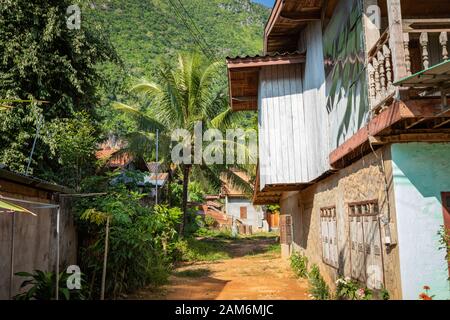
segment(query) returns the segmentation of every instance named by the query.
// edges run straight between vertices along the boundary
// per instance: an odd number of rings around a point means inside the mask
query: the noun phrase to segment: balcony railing
[[[403,20],[403,37],[404,61],[394,61],[390,44],[390,37],[389,30],[386,30],[368,53],[369,98],[372,111],[377,113],[384,108],[393,97],[395,93],[394,81],[400,80],[394,72],[394,68],[395,64],[404,64],[406,68],[406,77],[429,68],[441,62],[449,59],[448,34],[450,31],[450,19],[413,19],[411,20]]]
[[[384,105],[394,95],[395,91],[393,84],[394,78],[392,57],[391,50],[389,46],[389,38],[390,36],[387,30],[380,38],[374,46],[369,52],[368,61],[369,89],[369,98],[372,110],[375,111]]]

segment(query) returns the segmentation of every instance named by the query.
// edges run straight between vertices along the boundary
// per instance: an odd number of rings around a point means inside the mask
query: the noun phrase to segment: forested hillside
[[[91,24],[97,24],[109,37],[123,63],[122,67],[112,64],[103,65],[101,69],[106,81],[101,106],[98,112],[104,115],[103,132],[121,136],[133,129],[133,123],[126,115],[116,112],[110,108],[111,102],[119,101],[139,104],[143,101],[130,102],[129,88],[139,79],[144,77],[148,78],[160,60],[176,61],[176,55],[182,52],[198,51],[215,60],[225,61],[226,56],[259,54],[262,50],[262,37],[265,23],[270,12],[269,8],[248,0],[93,0],[83,7],[83,17]],[[255,122],[254,115],[248,115],[251,119],[252,127]],[[224,81],[226,73],[225,69],[223,73]]]
[[[153,64],[156,57],[162,56],[166,58],[173,56],[177,52],[187,50],[198,50],[214,56],[220,59],[228,55],[249,54],[261,53],[262,45],[262,35],[265,22],[269,13],[269,9],[261,5],[254,3],[248,0],[104,0],[91,1],[84,11],[90,19],[99,23],[107,32],[129,71],[136,75],[143,72]]]

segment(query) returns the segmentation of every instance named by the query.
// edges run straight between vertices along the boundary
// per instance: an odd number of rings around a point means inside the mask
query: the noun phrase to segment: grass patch
[[[177,243],[177,248],[181,255],[181,260],[194,262],[195,261],[214,261],[228,259],[232,257],[229,254],[225,249],[226,242],[219,240],[206,238],[204,239],[188,238]]]
[[[175,276],[181,277],[198,278],[207,276],[211,274],[211,271],[208,269],[204,268],[201,268],[197,269],[191,269],[180,271],[174,273]]]

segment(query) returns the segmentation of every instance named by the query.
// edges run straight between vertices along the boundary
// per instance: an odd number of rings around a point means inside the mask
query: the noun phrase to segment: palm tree
[[[178,64],[174,67],[167,62],[163,62],[157,69],[153,81],[143,81],[132,88],[133,92],[141,94],[149,99],[150,106],[146,111],[120,103],[115,103],[115,108],[136,116],[139,121],[139,127],[137,132],[132,133],[129,145],[145,145],[131,141],[141,141],[154,138],[150,132],[154,132],[159,129],[160,135],[165,141],[165,159],[169,161],[170,139],[173,130],[180,129],[185,129],[193,135],[195,124],[201,122],[204,131],[210,128],[224,129],[240,119],[240,114],[233,113],[229,107],[227,101],[226,86],[219,74],[223,65],[219,62],[207,63],[197,54],[178,56]],[[180,235],[183,235],[187,219],[188,184],[191,174],[198,181],[218,189],[222,185],[221,177],[225,177],[231,183],[250,193],[251,189],[249,184],[234,173],[234,169],[238,167],[249,171],[249,165],[236,165],[232,167],[225,165],[206,165],[203,159],[201,164],[180,164],[183,178],[182,206],[183,220],[180,226]]]

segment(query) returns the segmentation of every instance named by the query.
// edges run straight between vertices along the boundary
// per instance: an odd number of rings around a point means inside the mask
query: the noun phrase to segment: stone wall
[[[389,291],[392,299],[401,299],[401,287],[400,283],[398,249],[395,244],[397,240],[395,214],[395,204],[393,192],[390,146],[386,146],[370,154],[346,168],[300,192],[288,193],[283,194],[281,201],[281,214],[292,214],[294,232],[293,243],[290,250],[300,251],[307,255],[310,261],[310,265],[314,263],[318,265],[324,278],[333,290],[335,281],[340,275],[349,276],[351,271],[349,239],[348,203],[377,199],[380,209],[380,215],[389,221],[388,226],[381,223],[382,249],[385,288]],[[339,269],[335,269],[322,261],[322,245],[320,233],[320,208],[328,207],[336,205],[338,245]],[[390,236],[391,246],[384,246],[385,236]]]

